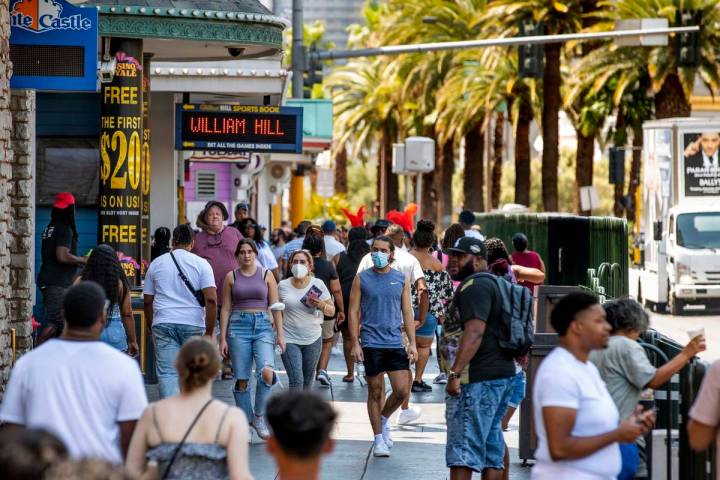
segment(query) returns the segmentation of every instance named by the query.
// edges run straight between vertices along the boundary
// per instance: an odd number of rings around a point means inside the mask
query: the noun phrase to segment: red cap
[[[55,203],[53,204],[53,208],[64,209],[71,205],[75,205],[75,199],[71,192],[59,192],[55,198]]]

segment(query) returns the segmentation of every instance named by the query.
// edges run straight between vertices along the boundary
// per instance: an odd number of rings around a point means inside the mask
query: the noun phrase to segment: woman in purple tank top
[[[231,359],[236,380],[233,391],[236,405],[243,410],[260,438],[267,439],[270,435],[264,418],[265,404],[272,386],[278,382],[278,377],[274,369],[274,349],[277,335],[277,344],[285,351],[285,343],[281,313],[273,310],[274,322],[268,315],[268,306],[278,302],[278,288],[274,275],[257,264],[258,248],[252,239],[242,239],[234,252],[240,267],[225,275],[223,292],[224,298],[221,311],[221,328],[220,349],[223,356]],[[249,380],[254,361],[257,381],[254,409],[251,398]]]

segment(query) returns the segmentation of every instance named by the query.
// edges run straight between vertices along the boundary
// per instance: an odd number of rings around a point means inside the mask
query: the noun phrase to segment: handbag
[[[163,480],[167,478],[172,467],[182,447],[202,414],[213,400],[211,397],[204,405],[193,420],[191,424],[182,439],[173,452],[171,457],[161,478]]]
[[[201,307],[205,307],[205,298],[202,290],[195,290],[193,286],[181,269],[172,252],[169,253],[171,257],[176,266],[180,276],[186,286],[190,291],[193,295]]]

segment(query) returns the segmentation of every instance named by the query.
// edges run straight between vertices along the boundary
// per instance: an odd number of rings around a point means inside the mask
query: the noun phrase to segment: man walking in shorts
[[[512,381],[515,374],[515,365],[512,358],[508,358],[501,352],[495,332],[502,322],[502,304],[497,284],[493,278],[473,275],[487,271],[487,251],[483,241],[469,237],[463,237],[449,252],[448,271],[453,279],[462,281],[456,292],[454,301],[458,309],[459,319],[463,326],[463,331],[454,362],[448,374],[446,410],[447,431],[446,460],[451,480],[470,480],[473,472],[482,472],[483,480],[501,480],[505,447],[502,433],[501,422],[506,412],[512,391]]]
[[[354,280],[350,295],[349,328],[353,344],[352,355],[356,362],[363,362],[368,383],[368,393],[367,408],[374,435],[373,453],[377,457],[388,457],[393,444],[389,429],[389,417],[398,409],[409,394],[409,365],[416,360],[415,326],[410,294],[410,281],[400,272],[390,267],[394,260],[395,246],[392,240],[384,235],[373,239],[371,250],[373,268],[360,272]],[[385,372],[389,376],[392,392],[383,403]],[[409,344],[406,351],[403,347],[402,330],[404,324]],[[362,328],[360,331],[360,319],[362,319]]]

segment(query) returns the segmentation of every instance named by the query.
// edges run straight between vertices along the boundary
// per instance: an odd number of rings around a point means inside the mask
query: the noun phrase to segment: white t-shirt
[[[52,339],[19,359],[13,369],[0,409],[0,421],[23,425],[29,428],[44,428],[58,436],[66,446],[72,458],[100,458],[121,465],[120,434],[118,422],[138,420],[148,403],[141,373],[137,361],[100,341],[77,341]]]
[[[279,300],[286,305],[283,314],[283,326],[286,342],[301,345],[308,345],[314,343],[321,335],[321,326],[323,322],[323,314],[317,314],[316,308],[308,308],[300,301],[305,294],[313,285],[321,291],[320,300],[327,300],[331,298],[329,291],[322,280],[314,277],[304,289],[298,289],[293,286],[290,278],[280,281],[278,285]]]
[[[205,328],[205,309],[201,306],[180,277],[178,270],[169,253],[156,258],[147,270],[142,294],[154,295],[153,308],[153,325],[165,323],[181,324],[201,327]],[[208,261],[184,249],[177,249],[172,251],[175,258],[183,272],[195,289],[202,289],[216,286],[212,269]]]
[[[326,254],[327,259],[331,259],[340,253],[346,251],[345,246],[340,242],[336,240],[333,236],[329,235],[325,235],[324,239]]]
[[[477,231],[472,229],[467,229],[469,230],[465,230],[465,236],[477,239],[484,242],[485,238],[481,233]]]
[[[571,478],[575,480],[606,480],[615,479],[621,470],[621,459],[619,447],[617,443],[608,446],[582,459],[554,461],[550,457],[542,411],[543,407],[563,407],[577,410],[576,420],[571,434],[577,437],[585,437],[603,434],[615,429],[619,423],[619,413],[596,367],[590,361],[583,363],[564,348],[558,346],[542,361],[535,380],[533,392],[533,412],[536,431],[538,438],[538,446],[535,453],[536,461],[532,474],[533,480],[556,480],[560,478]]]
[[[414,284],[419,279],[425,277],[421,264],[413,255],[403,250],[396,248],[394,252],[394,261],[390,264],[391,268],[399,271]],[[357,273],[359,274],[363,271],[373,267],[371,256],[371,254],[366,254],[362,259],[359,265]]]
[[[263,267],[268,270],[273,270],[278,268],[278,263],[276,258],[270,246],[267,242],[263,242],[262,244],[258,244],[258,255],[257,260],[259,264]]]

